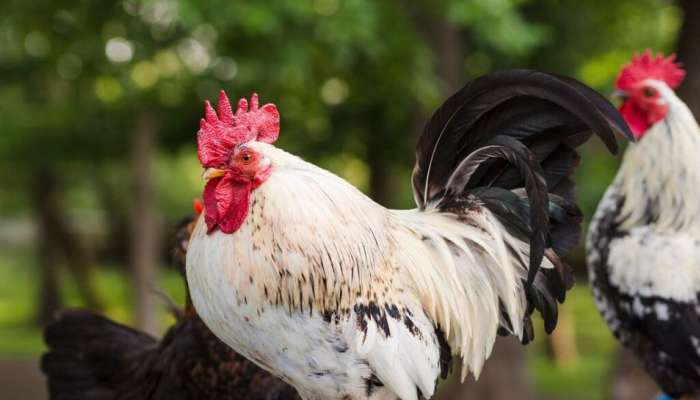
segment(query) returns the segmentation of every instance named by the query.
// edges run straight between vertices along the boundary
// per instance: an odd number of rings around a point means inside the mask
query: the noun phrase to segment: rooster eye
[[[643,94],[644,92],[644,96],[649,97],[651,97],[655,95],[655,93],[654,89],[650,88],[645,88]]]
[[[253,156],[252,154],[248,152],[245,152],[241,154],[241,159],[244,164],[248,164],[253,160]]]

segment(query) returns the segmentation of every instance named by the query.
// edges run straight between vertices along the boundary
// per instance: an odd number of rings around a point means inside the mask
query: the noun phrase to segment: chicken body
[[[255,363],[293,385],[304,399],[428,399],[434,394],[437,379],[447,373],[452,355],[461,357],[464,372],[478,375],[492,348],[497,333],[516,336],[526,343],[532,339],[531,312],[541,310],[548,333],[556,324],[557,306],[572,283],[570,271],[559,259],[577,242],[581,218],[573,197],[573,185],[568,178],[579,159],[574,149],[596,131],[614,148],[613,130],[628,134],[620,117],[606,100],[576,81],[530,71],[505,71],[475,81],[446,101],[432,118],[419,142],[413,182],[418,209],[402,211],[384,209],[342,179],[270,144],[279,130],[264,134],[265,143],[254,140],[255,131],[245,130],[247,102],[233,115],[223,94],[219,104],[219,122],[210,106],[200,134],[200,159],[207,170],[204,176],[217,177],[205,187],[205,214],[196,225],[187,257],[187,276],[194,304],[203,320],[219,338]],[[212,129],[231,122],[232,135]],[[264,105],[270,116],[277,117],[275,106]],[[231,162],[217,157],[231,153]],[[244,143],[231,144],[236,138],[246,138]],[[257,112],[257,96],[251,109]]]
[[[700,130],[690,111],[666,83],[657,80],[648,82],[659,94],[668,111],[665,117],[650,128],[638,142],[628,148],[617,176],[605,194],[592,221],[588,237],[588,262],[592,288],[600,311],[615,336],[638,356],[649,373],[667,394],[675,398],[700,396],[700,231]]]

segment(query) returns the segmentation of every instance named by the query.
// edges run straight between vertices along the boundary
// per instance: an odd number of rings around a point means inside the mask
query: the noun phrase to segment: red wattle
[[[222,217],[219,223],[219,227],[221,231],[228,234],[233,233],[238,230],[243,223],[249,211],[249,204],[251,189],[251,182],[244,183],[246,184],[236,183],[231,186],[231,202],[226,212]]]
[[[623,117],[637,140],[641,138],[651,125],[644,111],[639,108],[632,101],[626,101],[620,108],[620,113]]]
[[[237,180],[228,172],[224,177],[211,179],[206,184],[203,195],[205,207],[205,221],[209,233],[213,232],[217,227],[223,232],[229,234],[238,230],[243,223],[248,213],[249,207],[250,194],[252,190],[252,182],[245,180]]]
[[[204,216],[207,227],[208,233],[210,233],[215,229],[219,219],[219,215],[215,193],[216,187],[220,182],[222,178],[214,178],[207,181],[203,192],[204,212]]]

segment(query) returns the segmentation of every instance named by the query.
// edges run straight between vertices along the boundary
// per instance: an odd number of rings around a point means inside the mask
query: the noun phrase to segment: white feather
[[[700,241],[686,233],[682,232],[673,234],[659,234],[649,227],[639,227],[632,229],[627,236],[613,240],[610,245],[610,251],[608,260],[610,280],[621,292],[630,295],[654,296],[684,302],[695,302],[700,291]]]

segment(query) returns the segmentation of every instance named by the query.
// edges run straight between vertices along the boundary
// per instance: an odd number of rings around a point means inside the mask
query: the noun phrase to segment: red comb
[[[220,166],[227,163],[232,148],[239,144],[255,140],[268,143],[274,143],[278,137],[280,116],[276,106],[270,102],[260,107],[257,94],[252,94],[250,104],[243,98],[239,100],[237,111],[233,113],[229,100],[223,89],[220,94],[216,113],[208,100],[205,104],[205,118],[200,119],[200,128],[198,134],[198,156],[201,163],[205,168]]]
[[[659,52],[655,57],[649,48],[642,54],[635,54],[631,62],[622,69],[616,81],[616,88],[624,90],[629,90],[637,83],[646,79],[654,79],[664,81],[670,88],[674,89],[679,86],[687,73],[682,69],[680,63],[675,62],[675,53],[666,58]]]
[[[198,198],[194,198],[193,201],[193,209],[196,214],[199,215],[201,214],[204,208],[202,201]]]

